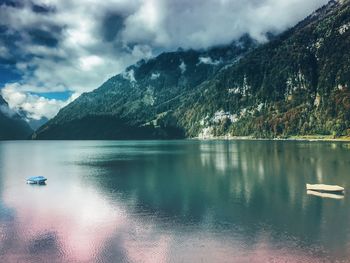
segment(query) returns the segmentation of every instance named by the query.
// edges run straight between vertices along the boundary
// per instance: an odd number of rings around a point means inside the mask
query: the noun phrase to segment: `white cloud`
[[[80,59],[80,63],[81,69],[85,71],[89,71],[94,68],[103,64],[103,59],[97,56],[93,55],[92,56],[82,57]]]
[[[183,60],[179,66],[180,69],[182,74],[185,72],[187,67],[185,63],[184,62]]]
[[[159,78],[160,77],[160,73],[159,72],[157,73],[152,73],[151,78],[151,80],[155,80]]]
[[[184,48],[206,48],[213,45],[228,43],[246,33],[261,41],[265,41],[265,33],[269,31],[276,32],[280,32],[293,25],[305,17],[320,6],[327,3],[329,0],[313,0],[309,1],[299,0],[229,0],[222,1],[212,0],[179,0],[175,1],[171,0],[160,0],[156,1],[151,1],[153,6],[159,11],[148,17],[148,20],[142,20],[143,23],[137,24],[137,29],[126,28],[127,36],[131,39],[140,35],[140,32],[148,32],[152,44],[174,49],[180,46]],[[142,12],[134,14],[143,17]]]
[[[203,64],[215,65],[219,65],[221,62],[222,61],[218,60],[213,61],[211,57],[201,57],[199,58],[199,62],[198,64],[204,63]]]
[[[54,117],[60,109],[78,97],[78,94],[74,94],[66,101],[62,101],[54,99],[49,99],[32,94],[28,93],[22,91],[23,87],[19,84],[8,84],[1,90],[1,94],[8,103],[9,107],[12,111],[15,110],[23,110],[27,112],[27,116],[32,119],[39,120],[43,117],[50,118]]]
[[[136,83],[137,82],[134,75],[134,70],[132,69],[129,70],[122,73],[124,74],[122,74],[124,79],[128,80],[133,83]]]

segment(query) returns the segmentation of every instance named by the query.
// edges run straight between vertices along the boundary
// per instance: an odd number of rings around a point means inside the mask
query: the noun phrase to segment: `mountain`
[[[22,108],[20,108],[16,110],[18,114],[22,119],[26,120],[26,121],[32,130],[34,131],[41,127],[42,126],[46,123],[47,123],[49,119],[45,117],[41,117],[40,119],[36,119],[32,118],[32,116],[26,111]]]
[[[163,138],[183,138],[185,134],[183,129],[177,126],[177,120],[173,118],[173,113],[186,101],[184,95],[193,91],[202,83],[213,78],[219,70],[228,65],[236,63],[245,54],[256,47],[257,43],[247,36],[243,36],[239,41],[235,41],[231,45],[218,47],[207,50],[197,51],[193,50],[164,53],[153,59],[140,61],[135,65],[129,67],[123,73],[111,78],[100,87],[92,92],[83,94],[73,102],[61,110],[56,117],[43,126],[34,134],[34,138],[45,139],[140,139]]]
[[[142,61],[128,68],[125,72],[110,79],[99,88],[90,93],[86,93],[60,111],[57,116],[39,129],[33,136],[38,139],[138,139],[161,138],[208,137],[225,135],[265,137],[287,137],[295,135],[312,135],[317,134],[350,135],[350,5],[348,0],[333,0],[290,29],[263,45],[259,45],[246,36],[229,46],[213,48],[207,51],[181,51],[166,53],[148,61]]]
[[[42,117],[42,118],[38,120],[31,118],[26,118],[27,122],[28,120],[28,124],[34,131],[36,130],[42,126],[46,123],[47,123],[49,119],[45,117]]]
[[[7,102],[2,98],[4,97],[0,96],[0,140],[10,140],[27,139],[31,135],[33,131],[29,126],[17,113],[13,111],[9,108]]]

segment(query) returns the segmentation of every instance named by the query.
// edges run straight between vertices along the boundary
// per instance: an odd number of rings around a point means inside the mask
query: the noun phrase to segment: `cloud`
[[[190,1],[186,0],[149,0],[143,2],[140,8],[132,15],[127,17],[122,36],[128,41],[141,42],[148,43],[153,46],[169,48],[174,49],[178,47],[189,48],[205,48],[216,45],[228,43],[246,33],[250,34],[254,38],[261,41],[266,41],[265,36],[266,32],[273,32],[278,33],[293,25],[322,5],[327,3],[329,0],[312,0],[308,1],[298,0],[194,0]]]
[[[199,59],[199,63],[197,64],[202,64],[200,63],[205,64],[214,65],[218,65],[222,62],[219,60],[215,60],[213,61],[211,57],[200,57]]]
[[[23,87],[19,84],[8,84],[1,90],[1,94],[7,102],[10,109],[7,110],[8,116],[10,113],[12,117],[15,113],[15,111],[25,111],[28,118],[39,120],[43,118],[43,117],[50,118],[54,117],[60,109],[78,97],[78,94],[73,94],[67,101],[63,101],[54,99],[49,99],[36,95],[29,93],[23,92]]]
[[[185,63],[183,62],[185,61],[181,61],[180,66],[179,64],[179,69],[180,69],[182,74],[186,71],[187,67]]]
[[[160,77],[160,73],[158,72],[156,73],[152,73],[151,78],[151,80],[155,80],[159,78]]]
[[[7,105],[0,105],[0,112],[6,116],[10,118],[14,117],[16,114],[16,112],[8,107]]]
[[[137,82],[135,78],[134,71],[135,70],[131,69],[129,70],[128,70],[122,73],[123,78],[131,82],[131,83],[135,83]]]
[[[69,91],[78,94],[95,89],[111,76],[122,72],[129,65],[143,58],[149,58],[163,51],[175,50],[179,47],[199,49],[230,42],[246,33],[260,41],[265,41],[266,32],[278,33],[293,25],[319,7],[327,2],[327,0],[189,0],[91,0],[87,2],[82,0],[32,0],[28,1],[12,0],[0,2],[0,62],[11,66],[13,71],[18,72],[21,76],[15,89],[19,94],[26,96],[27,103],[33,103],[32,107],[26,107],[33,112],[45,112],[46,116],[52,116],[64,103],[56,102],[30,95],[30,93]],[[216,63],[203,58],[202,63]],[[41,109],[48,106],[48,110]]]
[[[93,68],[99,66],[104,62],[102,58],[98,56],[92,55],[91,56],[81,57],[80,60],[80,66],[83,71],[89,71]]]

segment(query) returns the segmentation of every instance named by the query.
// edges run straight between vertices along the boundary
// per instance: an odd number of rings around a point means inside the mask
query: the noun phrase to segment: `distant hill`
[[[166,53],[148,61],[141,61],[125,70],[125,72],[112,78],[92,92],[83,94],[76,100],[61,110],[56,117],[40,128],[33,136],[37,139],[138,139],[163,138],[208,137],[227,135],[264,137],[265,138],[317,134],[350,135],[350,9],[349,0],[332,1],[312,14],[293,28],[274,38],[267,44],[259,45],[246,36],[229,46],[213,48],[207,51],[181,51]]]
[[[46,123],[47,123],[49,119],[45,117],[41,117],[40,119],[36,119],[32,118],[30,114],[23,109],[21,108],[17,109],[16,110],[18,114],[22,119],[26,120],[26,121],[31,128],[31,129],[35,131],[36,130],[42,126]]]
[[[28,139],[32,133],[33,131],[27,123],[27,122],[22,119],[18,114],[9,108],[7,102],[2,98],[4,97],[0,96],[0,140],[9,140]]]

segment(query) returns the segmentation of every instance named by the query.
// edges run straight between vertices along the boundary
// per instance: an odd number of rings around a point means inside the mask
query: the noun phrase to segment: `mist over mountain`
[[[10,109],[6,101],[0,95],[0,140],[7,140],[28,139],[29,137],[33,131],[30,127],[17,113]]]
[[[128,68],[122,73],[110,79],[93,92],[85,93],[60,111],[57,116],[39,129],[32,138],[41,139],[135,139],[201,137],[225,136],[286,137],[294,135],[324,134],[349,135],[350,119],[350,49],[350,9],[348,1],[331,1],[326,5],[318,10],[291,29],[273,38],[269,43],[259,44],[246,36],[228,46],[222,46],[203,51],[190,50],[165,53],[147,61],[143,60]]]
[[[37,130],[39,128],[49,121],[49,119],[45,117],[37,118],[33,118],[33,116],[29,115],[28,112],[21,108],[17,110],[18,115],[24,120],[25,120],[30,127],[33,131]]]

